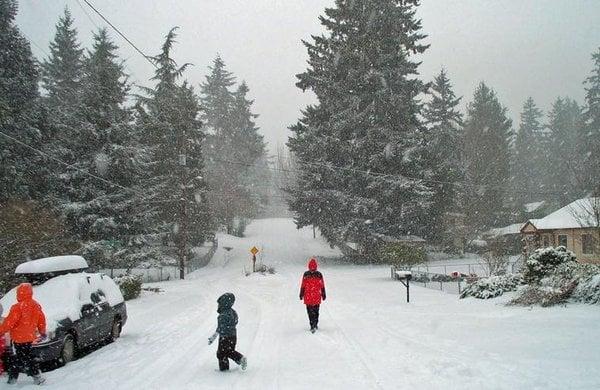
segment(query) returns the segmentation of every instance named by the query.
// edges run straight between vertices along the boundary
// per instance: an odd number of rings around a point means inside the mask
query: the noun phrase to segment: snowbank
[[[60,256],[44,258],[23,263],[18,266],[15,271],[16,274],[30,274],[54,272],[68,270],[87,269],[88,265],[85,259],[80,256],[71,255],[67,256]]]

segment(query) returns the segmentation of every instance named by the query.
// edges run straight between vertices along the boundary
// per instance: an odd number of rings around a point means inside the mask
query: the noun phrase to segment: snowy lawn
[[[143,297],[128,303],[129,320],[119,340],[55,371],[46,373],[47,388],[68,390],[75,389],[459,389],[600,389],[600,309],[596,306],[575,305],[547,309],[506,307],[499,304],[507,299],[484,301],[472,299],[460,300],[455,296],[411,285],[411,304],[406,304],[404,286],[390,279],[388,267],[321,264],[327,287],[327,300],[322,306],[318,333],[310,334],[305,308],[298,298],[299,282],[309,256],[333,256],[338,254],[319,239],[313,240],[311,229],[297,230],[289,219],[258,220],[249,226],[247,239],[220,236],[220,248],[210,265],[190,275],[188,280],[152,284],[165,290],[161,294],[144,293]],[[217,372],[216,345],[208,346],[207,339],[216,326],[216,298],[227,290],[237,295],[235,307],[240,317],[238,328],[238,350],[248,356],[248,371],[242,371],[233,363],[231,373]],[[277,274],[244,276],[242,268],[250,266],[248,250],[253,244],[263,249],[258,258],[277,269]],[[30,388],[32,380],[22,375],[16,388]],[[224,246],[232,246],[233,250],[225,256]],[[15,388],[2,383],[0,388]]]

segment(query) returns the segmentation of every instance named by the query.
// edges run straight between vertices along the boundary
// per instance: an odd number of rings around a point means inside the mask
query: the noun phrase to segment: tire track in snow
[[[374,370],[371,366],[362,356],[367,356],[367,352],[359,343],[355,342],[350,338],[339,324],[327,306],[325,306],[325,310],[333,324],[338,333],[346,342],[348,346],[354,353],[353,355],[360,363],[373,380],[375,387],[379,389],[384,389],[378,376]]]

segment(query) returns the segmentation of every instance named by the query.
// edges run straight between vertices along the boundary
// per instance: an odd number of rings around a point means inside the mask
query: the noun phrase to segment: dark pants
[[[15,354],[9,357],[7,372],[8,370],[9,379],[17,379],[20,372],[24,372],[28,375],[33,377],[40,373],[38,362],[34,360],[32,350],[32,343],[13,343],[14,350]]]
[[[307,305],[306,307],[308,315],[310,325],[311,329],[316,329],[318,325],[319,315],[319,311],[320,305]]]
[[[229,359],[231,359],[239,365],[243,356],[243,355],[235,350],[237,340],[237,336],[223,336],[219,338],[219,342],[217,352],[217,358],[219,362],[219,368],[222,372],[229,369]]]

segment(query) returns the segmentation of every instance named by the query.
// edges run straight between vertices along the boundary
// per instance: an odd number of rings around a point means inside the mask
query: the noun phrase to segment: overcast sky
[[[430,48],[422,58],[421,77],[429,81],[441,68],[445,67],[458,95],[463,97],[462,110],[471,98],[476,85],[483,80],[494,89],[514,120],[513,127],[518,127],[518,116],[524,100],[530,95],[545,112],[557,96],[569,96],[583,103],[584,92],[582,82],[591,73],[591,55],[600,45],[600,0],[423,0],[419,12]],[[260,115],[257,121],[273,153],[278,144],[284,144],[289,134],[287,127],[298,119],[300,109],[315,99],[308,93],[303,93],[295,87],[295,75],[305,70],[307,54],[300,41],[323,31],[317,18],[333,1],[313,0],[88,0],[142,50],[149,55],[156,54],[168,30],[175,25],[180,27],[175,57],[179,63],[190,62],[196,65],[187,71],[186,78],[196,86],[202,81],[213,58],[219,53],[240,82],[245,79],[255,100],[254,111]],[[88,15],[82,9],[77,0],[19,0],[20,8],[17,22],[23,33],[33,42],[32,49],[38,58],[47,57],[48,45],[54,34],[56,22],[66,5],[71,9],[82,44],[88,48],[95,25],[104,26],[104,22],[80,0]],[[111,30],[132,80],[140,84],[151,85],[148,80],[154,68]]]

